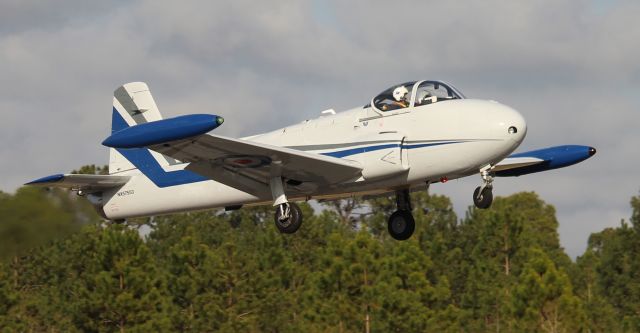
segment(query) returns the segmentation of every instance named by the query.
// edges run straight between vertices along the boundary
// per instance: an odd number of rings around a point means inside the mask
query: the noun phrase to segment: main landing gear
[[[284,192],[284,189],[281,177],[273,177],[270,181],[270,186],[276,209],[274,219],[276,226],[281,233],[291,234],[296,232],[300,227],[302,223],[303,217],[301,210],[297,204],[288,201]]]
[[[489,173],[490,167],[486,167],[482,169],[481,168],[480,173],[483,180],[483,184],[475,189],[473,196],[473,201],[476,207],[480,209],[486,209],[490,207],[492,203],[493,199],[492,188],[493,177]]]
[[[397,240],[405,240],[411,237],[415,229],[415,221],[412,215],[411,210],[412,211],[409,190],[407,189],[396,191],[396,196],[397,210],[388,218],[388,231],[391,236],[392,237]]]
[[[276,226],[281,233],[291,234],[296,232],[300,228],[302,221],[303,216],[301,210],[297,204],[288,202],[277,206],[274,218]]]

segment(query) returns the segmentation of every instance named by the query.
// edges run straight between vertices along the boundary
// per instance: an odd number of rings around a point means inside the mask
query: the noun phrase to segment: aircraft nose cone
[[[594,147],[590,147],[588,152],[589,156],[592,156],[596,154],[596,149]]]

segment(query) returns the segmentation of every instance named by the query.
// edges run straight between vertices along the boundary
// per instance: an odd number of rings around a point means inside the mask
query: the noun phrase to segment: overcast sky
[[[495,183],[495,193],[502,196],[521,191],[534,191],[557,209],[562,244],[572,257],[583,253],[589,233],[620,224],[621,219],[630,217],[629,199],[640,190],[640,159],[637,146],[640,141],[640,64],[640,3],[636,1],[586,0],[494,1],[264,1],[172,1],[0,0],[0,171],[0,190],[11,192],[28,180],[59,172],[66,172],[85,164],[107,164],[109,151],[99,144],[109,134],[112,91],[124,82],[147,81],[165,118],[190,113],[211,113],[225,116],[226,122],[215,132],[237,137],[266,131],[314,117],[327,108],[342,110],[367,103],[374,95],[396,83],[417,79],[442,79],[454,84],[468,97],[498,100],[520,111],[528,122],[528,134],[519,151],[563,144],[595,145],[599,153],[593,158],[570,168],[516,178],[499,178]],[[450,195],[461,218],[471,201],[471,192],[480,182],[479,176],[432,186],[433,192]]]

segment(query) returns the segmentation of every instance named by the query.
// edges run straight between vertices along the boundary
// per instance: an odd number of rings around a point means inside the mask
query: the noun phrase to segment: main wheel
[[[291,203],[285,203],[278,207],[277,207],[274,218],[276,226],[281,233],[291,234],[296,232],[300,227],[302,222],[303,216],[301,211],[298,205],[290,202]],[[283,216],[282,213],[287,213],[288,209],[288,216]]]
[[[388,220],[388,232],[394,239],[399,240],[405,240],[411,237],[415,229],[415,221],[410,211],[404,210],[398,210],[391,215]]]
[[[493,199],[492,189],[485,187],[482,191],[482,193],[480,193],[481,187],[477,187],[474,192],[473,196],[473,200],[476,207],[480,209],[486,209],[490,207],[492,203]]]

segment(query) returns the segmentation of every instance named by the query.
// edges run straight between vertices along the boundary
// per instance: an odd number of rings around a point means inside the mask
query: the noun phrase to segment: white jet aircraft
[[[244,205],[274,204],[275,208],[275,224],[282,233],[294,233],[302,223],[301,209],[293,202],[312,199],[331,200],[354,196],[368,196],[396,193],[397,209],[388,219],[388,231],[397,241],[411,237],[415,227],[410,200],[410,191],[428,188],[430,184],[480,173],[482,183],[473,192],[473,201],[478,208],[485,209],[491,206],[493,181],[495,176],[516,176],[563,167],[580,162],[595,154],[595,148],[575,145],[555,147],[511,155],[524,139],[527,129],[524,118],[512,108],[491,100],[468,99],[452,85],[439,81],[422,80],[395,85],[374,97],[369,104],[338,113],[332,110],[323,111],[320,117],[266,133],[239,139],[206,134],[223,123],[223,117],[198,113],[163,120],[147,85],[139,82],[125,84],[115,91],[113,100],[112,133],[102,144],[110,148],[109,175],[59,174],[31,181],[28,185],[68,188],[86,196],[104,218],[120,222],[128,218],[216,208],[237,209]]]

